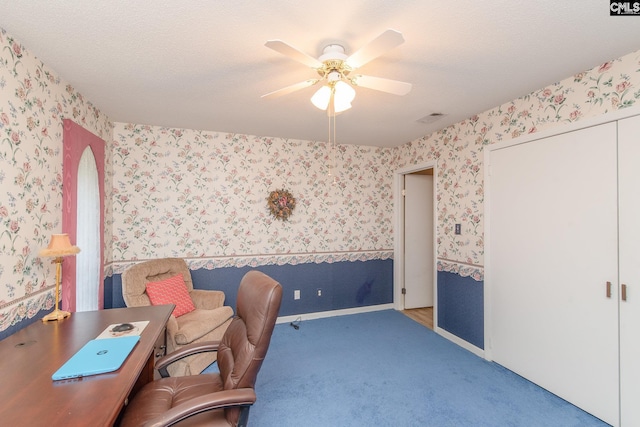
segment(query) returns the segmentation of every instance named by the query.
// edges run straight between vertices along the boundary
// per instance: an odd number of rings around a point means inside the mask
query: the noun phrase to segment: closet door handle
[[[622,284],[621,287],[621,297],[622,301],[627,301],[627,286],[626,284]]]
[[[610,281],[607,281],[606,284],[606,296],[607,298],[611,298],[611,294],[612,284]]]

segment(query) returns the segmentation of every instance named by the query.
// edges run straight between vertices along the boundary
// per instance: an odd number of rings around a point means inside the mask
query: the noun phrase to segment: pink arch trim
[[[72,244],[76,244],[77,238],[77,182],[79,163],[85,149],[90,146],[96,161],[98,178],[100,205],[100,279],[98,295],[98,306],[101,310],[104,306],[104,206],[105,194],[104,190],[105,174],[105,142],[100,138],[69,119],[63,119],[63,197],[62,232],[69,235]],[[63,261],[62,294],[62,309],[72,312],[76,312],[76,257],[65,257]]]

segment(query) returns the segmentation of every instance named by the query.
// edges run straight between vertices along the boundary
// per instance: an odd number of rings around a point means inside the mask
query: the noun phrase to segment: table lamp
[[[59,309],[60,277],[61,279],[61,266],[63,261],[63,257],[77,254],[81,250],[76,246],[71,245],[68,234],[52,234],[48,247],[40,251],[39,256],[44,257],[53,257],[52,263],[56,263],[56,277],[55,300],[55,310],[42,318],[43,323],[44,322],[56,320],[61,320],[71,315],[71,313]]]

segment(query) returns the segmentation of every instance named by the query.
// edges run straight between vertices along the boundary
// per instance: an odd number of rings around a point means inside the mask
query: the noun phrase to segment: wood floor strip
[[[420,308],[404,310],[401,312],[415,321],[432,330],[434,325],[433,318],[433,307],[428,307],[424,308]]]

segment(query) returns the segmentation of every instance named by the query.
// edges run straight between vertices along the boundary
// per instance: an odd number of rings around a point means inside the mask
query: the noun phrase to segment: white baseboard
[[[370,312],[392,309],[394,309],[394,303],[387,304],[377,305],[370,306],[337,310],[318,312],[287,316],[277,317],[276,324],[292,322],[299,320],[303,321],[324,318],[346,315],[356,314]]]
[[[484,358],[484,350],[471,344],[455,335],[454,335],[447,331],[436,326],[435,332],[445,338],[460,346],[478,356]]]

